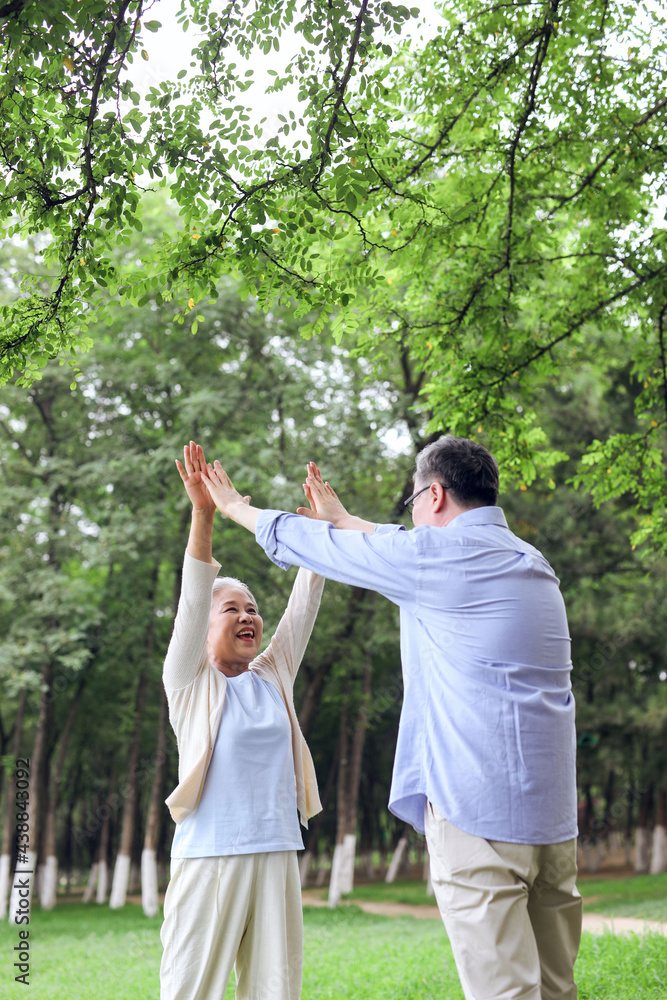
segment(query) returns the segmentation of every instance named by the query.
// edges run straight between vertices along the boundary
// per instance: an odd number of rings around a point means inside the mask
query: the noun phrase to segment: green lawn
[[[617,880],[587,879],[579,882],[579,889],[583,897],[585,912],[597,912],[612,916],[629,916],[653,920],[667,920],[667,872],[657,875],[646,875]],[[435,905],[434,897],[427,897],[424,881],[400,881],[388,885],[382,882],[358,886],[346,899],[353,901],[366,901],[400,903],[415,905]],[[327,890],[322,890],[322,898],[327,899]]]
[[[582,880],[578,886],[584,899],[584,907],[587,912],[596,912],[616,916],[629,916],[653,920],[667,920],[667,872],[656,875],[642,875],[620,880],[606,880],[600,879]]]
[[[29,990],[14,982],[12,949],[18,941],[18,927],[0,924],[0,998],[27,997],[31,1000],[158,1000],[159,936],[160,918],[146,919],[138,906],[128,905],[121,912],[77,903],[63,904],[49,914],[34,911],[31,926],[31,973]],[[303,1000],[463,1000],[445,932],[439,921],[371,916],[352,906],[336,910],[305,908],[305,967]],[[600,936],[584,935],[577,971],[580,1000],[663,1000],[667,993],[667,938],[651,935],[614,937],[608,934]]]

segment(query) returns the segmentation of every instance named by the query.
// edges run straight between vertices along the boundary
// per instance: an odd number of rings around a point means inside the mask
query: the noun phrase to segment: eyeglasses
[[[415,500],[420,494],[429,489],[432,483],[419,490],[414,493],[403,502],[404,508],[409,509],[413,504]],[[444,490],[450,489],[449,486],[442,484],[440,484]]]

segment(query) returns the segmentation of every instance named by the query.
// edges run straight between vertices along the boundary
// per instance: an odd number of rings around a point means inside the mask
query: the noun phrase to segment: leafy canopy
[[[132,81],[131,59],[141,55],[145,32],[158,30],[159,3],[84,1],[66,12],[50,0],[17,0],[0,7],[4,67],[1,212],[6,234],[42,234],[50,282],[25,276],[19,295],[2,310],[1,377],[29,384],[49,357],[88,343],[81,334],[114,303],[171,302],[178,321],[210,294],[222,272],[234,272],[262,305],[294,297],[306,336],[332,327],[337,336],[355,337],[360,351],[382,359],[386,340],[397,340],[429,375],[423,390],[435,429],[486,437],[506,469],[525,485],[564,456],[549,445],[542,423],[539,392],[574,366],[593,366],[604,376],[629,360],[636,383],[639,431],[592,443],[579,474],[599,502],[630,490],[639,509],[650,514],[637,539],[667,543],[664,513],[664,429],[667,418],[667,363],[665,359],[665,177],[667,33],[664,12],[651,0],[456,0],[442,5],[442,21],[429,38],[415,30],[419,8],[369,0],[233,0],[181,0],[179,18],[196,36],[193,77],[160,82],[142,100]],[[299,39],[298,50],[274,76],[274,91],[297,85],[300,99],[274,134],[253,123],[244,95],[252,76],[242,57],[268,58],[288,30]],[[165,183],[183,216],[181,233],[155,241],[151,253],[114,265],[111,250],[141,227],[141,190]]]

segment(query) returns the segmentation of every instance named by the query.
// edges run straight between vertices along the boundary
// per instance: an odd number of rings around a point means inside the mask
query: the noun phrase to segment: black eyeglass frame
[[[419,490],[414,493],[403,502],[403,507],[408,510],[409,505],[413,504],[415,499],[422,493],[430,488],[433,483],[431,483]],[[450,488],[448,485],[440,484],[442,488],[446,490]]]

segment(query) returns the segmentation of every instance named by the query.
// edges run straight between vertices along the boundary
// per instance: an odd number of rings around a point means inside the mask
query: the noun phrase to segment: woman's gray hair
[[[257,603],[252,593],[246,584],[236,578],[227,576],[227,577],[216,578],[213,584],[211,600],[212,605],[217,592],[228,587],[240,589],[246,592],[246,593],[257,608]]]

